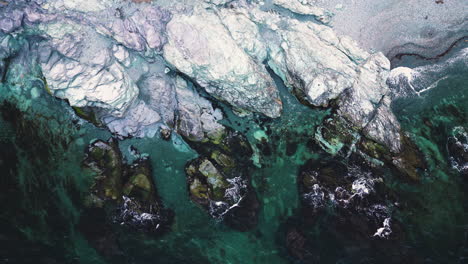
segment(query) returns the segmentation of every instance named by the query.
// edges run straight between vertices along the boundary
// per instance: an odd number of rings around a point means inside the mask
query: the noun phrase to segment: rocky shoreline
[[[187,198],[215,222],[234,232],[240,231],[261,238],[261,226],[266,200],[262,199],[264,184],[254,178],[255,172],[276,159],[293,160],[301,149],[303,156],[298,171],[293,173],[299,199],[297,210],[281,218],[281,227],[270,232],[278,233],[278,242],[295,261],[321,263],[349,257],[356,262],[363,254],[373,259],[385,259],[391,263],[423,263],[415,250],[403,247],[412,230],[401,220],[403,215],[412,213],[419,200],[402,200],[407,191],[395,189],[395,183],[411,186],[423,186],[436,168],[446,166],[466,180],[468,144],[465,109],[444,101],[432,110],[422,109],[420,131],[408,126],[408,116],[394,113],[395,104],[421,96],[449,78],[446,71],[466,67],[466,48],[459,51],[455,57],[427,66],[391,68],[390,62],[383,53],[363,50],[354,39],[334,32],[332,12],[305,2],[276,0],[261,4],[254,1],[194,1],[189,4],[171,4],[147,1],[90,1],[82,5],[70,0],[43,1],[36,0],[0,3],[0,88],[7,91],[2,99],[4,119],[13,125],[16,141],[4,143],[6,151],[0,155],[0,164],[12,180],[18,168],[6,166],[3,160],[16,159],[10,152],[20,153],[15,144],[35,155],[27,158],[34,168],[50,163],[60,151],[66,152],[76,139],[84,152],[80,168],[92,175],[84,190],[72,190],[80,184],[66,186],[73,195],[69,202],[77,211],[69,229],[79,231],[95,251],[107,261],[126,263],[132,259],[120,242],[128,238],[162,242],[177,229],[177,213],[160,198],[153,165],[159,157],[143,154],[132,148],[135,159],[129,162],[118,143],[128,139],[156,138],[172,143],[182,139],[198,156],[187,161],[184,168]],[[289,127],[276,131],[267,128],[275,122],[290,125],[282,119],[289,106],[276,81],[280,81],[294,100],[314,111],[324,111],[322,121],[302,119],[318,125],[305,126],[306,132]],[[57,120],[54,114],[27,119],[22,112],[44,97],[60,105],[73,120]],[[111,138],[79,142],[81,126],[89,125]],[[228,124],[234,119],[250,124],[258,131],[238,131]],[[430,121],[432,111],[445,118]],[[444,147],[443,152],[427,142],[431,140]],[[51,130],[66,126],[61,135]],[[33,180],[41,183],[49,180],[45,176]],[[296,119],[291,125],[301,126]],[[68,183],[67,178],[55,181]],[[445,137],[442,143],[439,133]]]

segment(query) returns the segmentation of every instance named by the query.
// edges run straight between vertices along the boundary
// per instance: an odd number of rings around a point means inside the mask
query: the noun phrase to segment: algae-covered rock
[[[136,229],[151,233],[159,233],[163,229],[168,228],[172,220],[172,214],[169,210],[165,209],[157,194],[152,176],[151,164],[149,158],[145,157],[140,158],[128,165],[123,158],[116,140],[111,138],[108,142],[97,140],[89,145],[86,153],[86,157],[83,163],[85,167],[92,169],[96,175],[94,182],[91,187],[90,194],[86,200],[88,207],[102,207],[103,203],[110,204],[110,206],[115,208],[116,212],[112,213],[113,219],[123,225],[127,225]]]
[[[318,126],[315,135],[315,141],[327,152],[332,155],[337,155],[346,158],[355,153],[360,155],[374,166],[381,166],[385,165],[394,168],[402,175],[411,180],[418,180],[420,172],[425,170],[426,166],[422,153],[407,135],[402,132],[399,123],[391,112],[388,99],[383,98],[384,103],[374,110],[372,116],[366,125],[362,126],[358,125],[347,119],[346,115],[339,114],[340,109],[333,113]]]
[[[111,138],[108,142],[98,140],[89,145],[87,150],[86,157],[84,161],[84,165],[92,169],[96,174],[95,180],[91,192],[101,199],[105,199],[120,200],[122,196],[123,176],[124,166],[121,153],[118,147],[118,142]]]
[[[334,155],[339,153],[346,156],[351,149],[352,145],[360,138],[358,131],[360,131],[349,122],[338,116],[334,115],[331,117],[326,119],[317,129],[315,135],[315,139],[318,144],[327,152]]]
[[[361,154],[370,161],[382,165],[384,162],[388,167],[392,168],[398,172],[397,174],[404,176],[402,177],[412,181],[416,181],[420,179],[420,175],[427,167],[426,163],[420,150],[407,135],[401,134],[400,136],[402,145],[400,151],[396,153],[391,152],[386,146],[372,140],[364,137],[358,142],[357,147],[362,151]]]
[[[72,107],[75,112],[77,116],[89,122],[98,127],[103,127],[103,125],[92,108],[88,107]]]
[[[194,201],[203,205],[209,205],[210,200],[215,200],[220,201],[224,199],[226,189],[229,185],[227,181],[221,173],[214,166],[212,162],[207,159],[197,159],[192,161],[191,161],[186,170],[188,176],[190,194]]]
[[[120,227],[128,228],[133,231],[138,231],[135,235],[139,233],[143,234],[160,235],[168,231],[173,221],[174,215],[172,210],[165,208],[158,195],[154,184],[150,159],[146,157],[140,157],[131,164],[127,164],[123,157],[116,140],[112,138],[107,141],[97,140],[91,143],[86,150],[86,156],[83,162],[83,166],[94,171],[95,177],[88,194],[83,201],[84,209],[80,221],[80,229],[99,253],[108,258],[118,257],[122,252],[118,245]]]
[[[209,212],[212,217],[218,220],[223,221],[228,225],[234,228],[242,231],[253,228],[257,222],[257,217],[259,206],[255,192],[252,187],[250,181],[250,168],[252,165],[249,159],[252,154],[252,151],[248,142],[244,136],[225,127],[226,132],[223,137],[216,140],[210,140],[203,142],[188,142],[201,156],[187,163],[185,170],[186,170],[188,188],[191,200]]]

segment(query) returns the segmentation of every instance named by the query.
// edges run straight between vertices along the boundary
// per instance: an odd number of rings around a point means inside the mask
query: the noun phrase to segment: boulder
[[[277,117],[281,114],[282,105],[276,88],[272,79],[264,67],[253,60],[234,40],[229,32],[223,25],[216,13],[201,7],[195,7],[192,14],[175,14],[167,26],[168,42],[163,49],[164,58],[181,72],[202,87],[210,94],[216,98],[227,102],[237,109],[246,111],[262,113],[270,117]]]
[[[218,221],[222,221],[233,228],[241,231],[245,231],[254,228],[257,223],[257,217],[259,209],[259,202],[250,181],[250,169],[252,165],[249,157],[253,154],[248,142],[242,135],[229,129],[225,128],[226,132],[217,142],[212,140],[204,142],[189,141],[189,145],[199,153],[200,157],[187,163],[185,170],[186,170],[188,187],[191,200],[206,210],[212,217]]]
[[[95,175],[88,194],[83,201],[84,206],[79,225],[80,229],[88,240],[100,254],[109,259],[116,258],[123,255],[122,250],[119,246],[120,233],[121,229],[125,228],[136,234],[150,235],[154,236],[161,235],[169,231],[174,219],[173,211],[164,207],[157,193],[152,176],[151,162],[148,157],[141,156],[131,164],[127,164],[123,158],[116,140],[112,139],[108,141],[96,140],[88,146],[83,164],[84,168],[89,168]]]

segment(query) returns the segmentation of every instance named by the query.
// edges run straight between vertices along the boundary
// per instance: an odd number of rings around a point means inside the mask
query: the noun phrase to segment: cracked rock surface
[[[67,100],[74,107],[91,107],[102,123],[119,136],[154,136],[158,129],[167,127],[201,140],[207,128],[216,130],[216,124],[222,117],[198,91],[203,90],[214,100],[226,102],[239,116],[254,112],[275,118],[281,115],[282,103],[278,90],[269,71],[270,68],[302,102],[314,106],[329,106],[339,99],[338,110],[354,126],[366,129],[367,136],[397,151],[400,138],[394,133],[399,127],[388,106],[380,101],[390,93],[385,82],[389,69],[389,61],[380,53],[371,54],[363,50],[349,37],[339,36],[326,24],[331,17],[331,12],[300,1],[273,1],[269,7],[243,1],[197,1],[186,4],[167,5],[163,1],[134,3],[129,1],[92,1],[82,4],[72,0],[40,1],[17,1],[1,6],[3,16],[0,22],[2,43],[1,56],[5,59],[12,56],[9,46],[13,40],[29,44],[32,55],[36,56],[49,92],[55,96]],[[197,87],[190,92],[176,89],[179,76]],[[383,123],[375,119],[383,112],[390,118]],[[305,18],[298,18],[293,14],[304,14]]]

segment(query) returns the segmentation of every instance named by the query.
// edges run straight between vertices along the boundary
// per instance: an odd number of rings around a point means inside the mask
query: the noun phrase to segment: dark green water
[[[80,166],[86,145],[94,138],[108,139],[109,133],[77,118],[66,103],[50,97],[35,77],[34,69],[24,72],[28,78],[17,78],[23,71],[10,76],[9,81],[0,85],[0,98],[3,102],[0,124],[1,167],[0,263],[105,263],[76,228],[80,213],[80,195],[87,191],[91,178]],[[154,138],[128,139],[121,142],[120,147],[127,159],[133,159],[128,150],[131,144],[151,157],[156,185],[166,207],[174,209],[176,217],[172,232],[157,238],[151,238],[124,234],[120,245],[134,263],[290,263],[295,261],[287,254],[284,240],[279,231],[286,220],[299,214],[299,200],[296,180],[299,167],[310,159],[319,159],[320,155],[309,146],[316,127],[329,112],[322,110],[313,110],[300,104],[283,87],[281,92],[285,110],[280,119],[259,122],[259,117],[238,118],[229,112],[225,124],[245,133],[254,147],[262,136],[267,138],[269,151],[263,153],[256,147],[258,168],[253,173],[253,183],[261,204],[258,227],[248,232],[235,231],[215,221],[189,200],[184,169],[185,163],[197,155],[178,137],[169,142]],[[463,258],[468,256],[467,184],[448,162],[447,139],[455,127],[468,127],[468,91],[466,70],[453,72],[435,88],[417,97],[396,100],[393,107],[404,129],[424,153],[428,166],[420,183],[412,183],[397,177],[388,177],[388,185],[397,192],[405,208],[397,217],[403,222],[407,236],[403,246],[414,250],[424,263],[465,263]],[[334,263],[354,263],[346,258],[340,260],[330,256]]]

